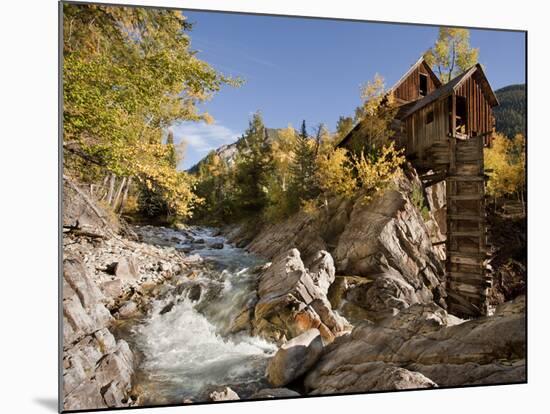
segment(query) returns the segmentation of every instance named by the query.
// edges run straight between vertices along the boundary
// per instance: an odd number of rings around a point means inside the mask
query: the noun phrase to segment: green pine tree
[[[238,145],[238,155],[236,161],[236,168],[237,204],[242,212],[261,212],[267,203],[267,185],[269,174],[273,168],[273,159],[271,151],[271,147],[267,139],[267,131],[264,125],[261,114],[257,112],[249,123],[249,125]]]
[[[307,135],[306,123],[304,119],[300,132],[296,142],[296,147],[294,153],[294,159],[290,169],[292,174],[291,193],[296,199],[296,202],[301,203],[302,201],[310,199],[316,196],[317,190],[315,175],[316,143]]]

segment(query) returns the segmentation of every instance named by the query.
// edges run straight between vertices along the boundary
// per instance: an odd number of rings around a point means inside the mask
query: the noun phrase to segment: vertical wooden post
[[[452,176],[456,171],[456,94],[453,90],[451,104],[451,126],[450,149],[450,155],[449,172]]]

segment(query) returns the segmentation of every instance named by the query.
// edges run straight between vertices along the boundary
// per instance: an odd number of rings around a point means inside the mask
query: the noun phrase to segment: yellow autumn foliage
[[[487,184],[487,193],[495,198],[508,197],[514,195],[522,195],[526,184],[525,157],[525,139],[523,135],[517,134],[512,140],[501,134],[496,134],[491,147],[484,150],[485,167],[490,178]]]

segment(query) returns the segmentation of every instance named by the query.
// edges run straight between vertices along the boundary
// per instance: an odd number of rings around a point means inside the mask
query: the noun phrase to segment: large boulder
[[[306,269],[301,259],[300,252],[296,249],[292,249],[277,256],[269,267],[261,274],[257,292],[258,300],[254,308],[253,330],[255,334],[283,343],[287,340],[313,328],[318,329],[326,342],[331,342],[335,336],[345,330],[347,326],[347,321],[332,311],[331,305],[326,296],[330,284],[335,278],[332,257],[326,252],[319,252],[312,273]]]
[[[333,253],[337,268],[342,274],[362,276],[378,282],[370,287],[371,295],[379,296],[377,311],[386,311],[399,310],[417,303],[429,303],[435,301],[443,305],[443,268],[439,258],[433,248],[429,234],[419,211],[411,202],[404,192],[388,189],[383,195],[374,199],[366,206],[361,202],[356,203],[350,216],[350,221],[339,238],[339,242]]]
[[[339,338],[327,348],[319,362],[307,373],[304,382],[309,394],[325,394],[347,392],[359,392],[440,386],[458,386],[474,384],[492,384],[506,382],[520,382],[526,380],[525,359],[525,303],[523,298],[498,309],[493,316],[464,322],[436,305],[414,305],[378,323],[365,323],[355,328],[351,334]]]
[[[323,348],[323,342],[318,329],[310,329],[282,345],[281,347],[270,361],[267,367],[267,376],[269,381],[273,386],[278,387],[285,386],[301,376],[320,358]]]

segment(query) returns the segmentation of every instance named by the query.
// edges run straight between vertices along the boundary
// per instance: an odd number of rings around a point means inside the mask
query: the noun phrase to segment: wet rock
[[[169,312],[173,309],[174,305],[174,302],[171,302],[166,305],[160,310],[159,314],[161,314],[161,315]]]
[[[425,305],[416,304],[378,323],[365,323],[355,328],[351,334],[340,338],[330,346],[316,365],[307,373],[304,383],[309,394],[326,394],[344,392],[359,392],[440,386],[456,386],[472,384],[487,384],[503,382],[520,382],[525,380],[525,313],[524,300],[520,300],[496,310],[495,315],[465,322],[449,314],[435,304]]]
[[[202,297],[201,296],[202,289],[200,284],[195,284],[189,289],[187,297],[192,301],[200,301],[198,300]]]
[[[281,347],[270,361],[267,368],[267,376],[270,383],[276,387],[281,387],[289,383],[303,375],[321,356],[323,349],[323,342],[319,330],[315,329],[310,329],[282,345]]]
[[[209,396],[210,400],[215,402],[218,401],[225,401],[240,400],[240,399],[237,393],[230,388],[228,387],[222,387],[218,389],[209,393]]]
[[[196,238],[191,241],[195,244],[205,244],[205,240],[202,238]]]
[[[249,399],[262,399],[281,398],[298,397],[302,396],[298,392],[291,390],[287,388],[267,388],[259,391],[252,395]]]
[[[236,333],[242,331],[246,331],[252,334],[252,323],[254,316],[254,308],[258,300],[255,294],[247,303],[241,311],[235,318],[232,322],[228,330],[228,333]]]
[[[224,247],[224,243],[222,242],[217,242],[209,245],[210,248],[215,249],[223,249]]]

